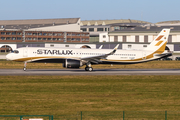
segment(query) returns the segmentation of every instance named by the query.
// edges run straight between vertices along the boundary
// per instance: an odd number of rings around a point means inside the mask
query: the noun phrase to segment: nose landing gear
[[[27,69],[26,68],[27,62],[24,62],[24,66],[23,70],[26,71]]]

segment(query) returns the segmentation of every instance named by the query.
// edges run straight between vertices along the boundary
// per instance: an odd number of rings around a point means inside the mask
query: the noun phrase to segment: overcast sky
[[[122,19],[126,19],[141,20],[154,23],[164,21],[176,20],[180,20],[180,0],[0,0],[0,20],[5,20],[28,19],[40,19],[63,18],[73,18],[80,17],[82,21],[83,20],[91,20]]]

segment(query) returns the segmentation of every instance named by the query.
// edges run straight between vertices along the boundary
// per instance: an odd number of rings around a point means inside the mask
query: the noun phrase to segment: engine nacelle
[[[70,59],[66,59],[63,65],[63,67],[68,68],[78,68],[82,66],[82,62],[79,60]]]

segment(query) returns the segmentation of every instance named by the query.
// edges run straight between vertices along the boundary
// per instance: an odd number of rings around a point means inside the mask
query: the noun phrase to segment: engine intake
[[[78,68],[82,66],[82,62],[79,60],[70,59],[66,59],[63,65],[63,67],[68,68]]]

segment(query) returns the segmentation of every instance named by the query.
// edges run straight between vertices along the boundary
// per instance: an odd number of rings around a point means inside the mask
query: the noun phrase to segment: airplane
[[[115,48],[113,50],[111,49],[101,49],[102,47],[101,45],[99,49],[87,49],[83,48],[79,49],[71,48],[53,48],[33,47],[25,47],[19,48],[6,55],[7,60],[17,61],[24,62],[24,66],[23,70],[26,71],[26,64],[29,62],[33,62],[54,63],[63,63],[63,67],[68,68],[79,68],[85,65],[86,65],[85,70],[88,71],[93,71],[93,69],[90,65],[99,64],[134,64],[146,62],[162,58],[167,57],[172,55],[172,53],[165,51],[165,49],[168,38],[170,31],[170,29],[163,29],[158,35],[149,45],[149,46],[142,50],[126,50],[118,49],[119,45],[118,43]]]

